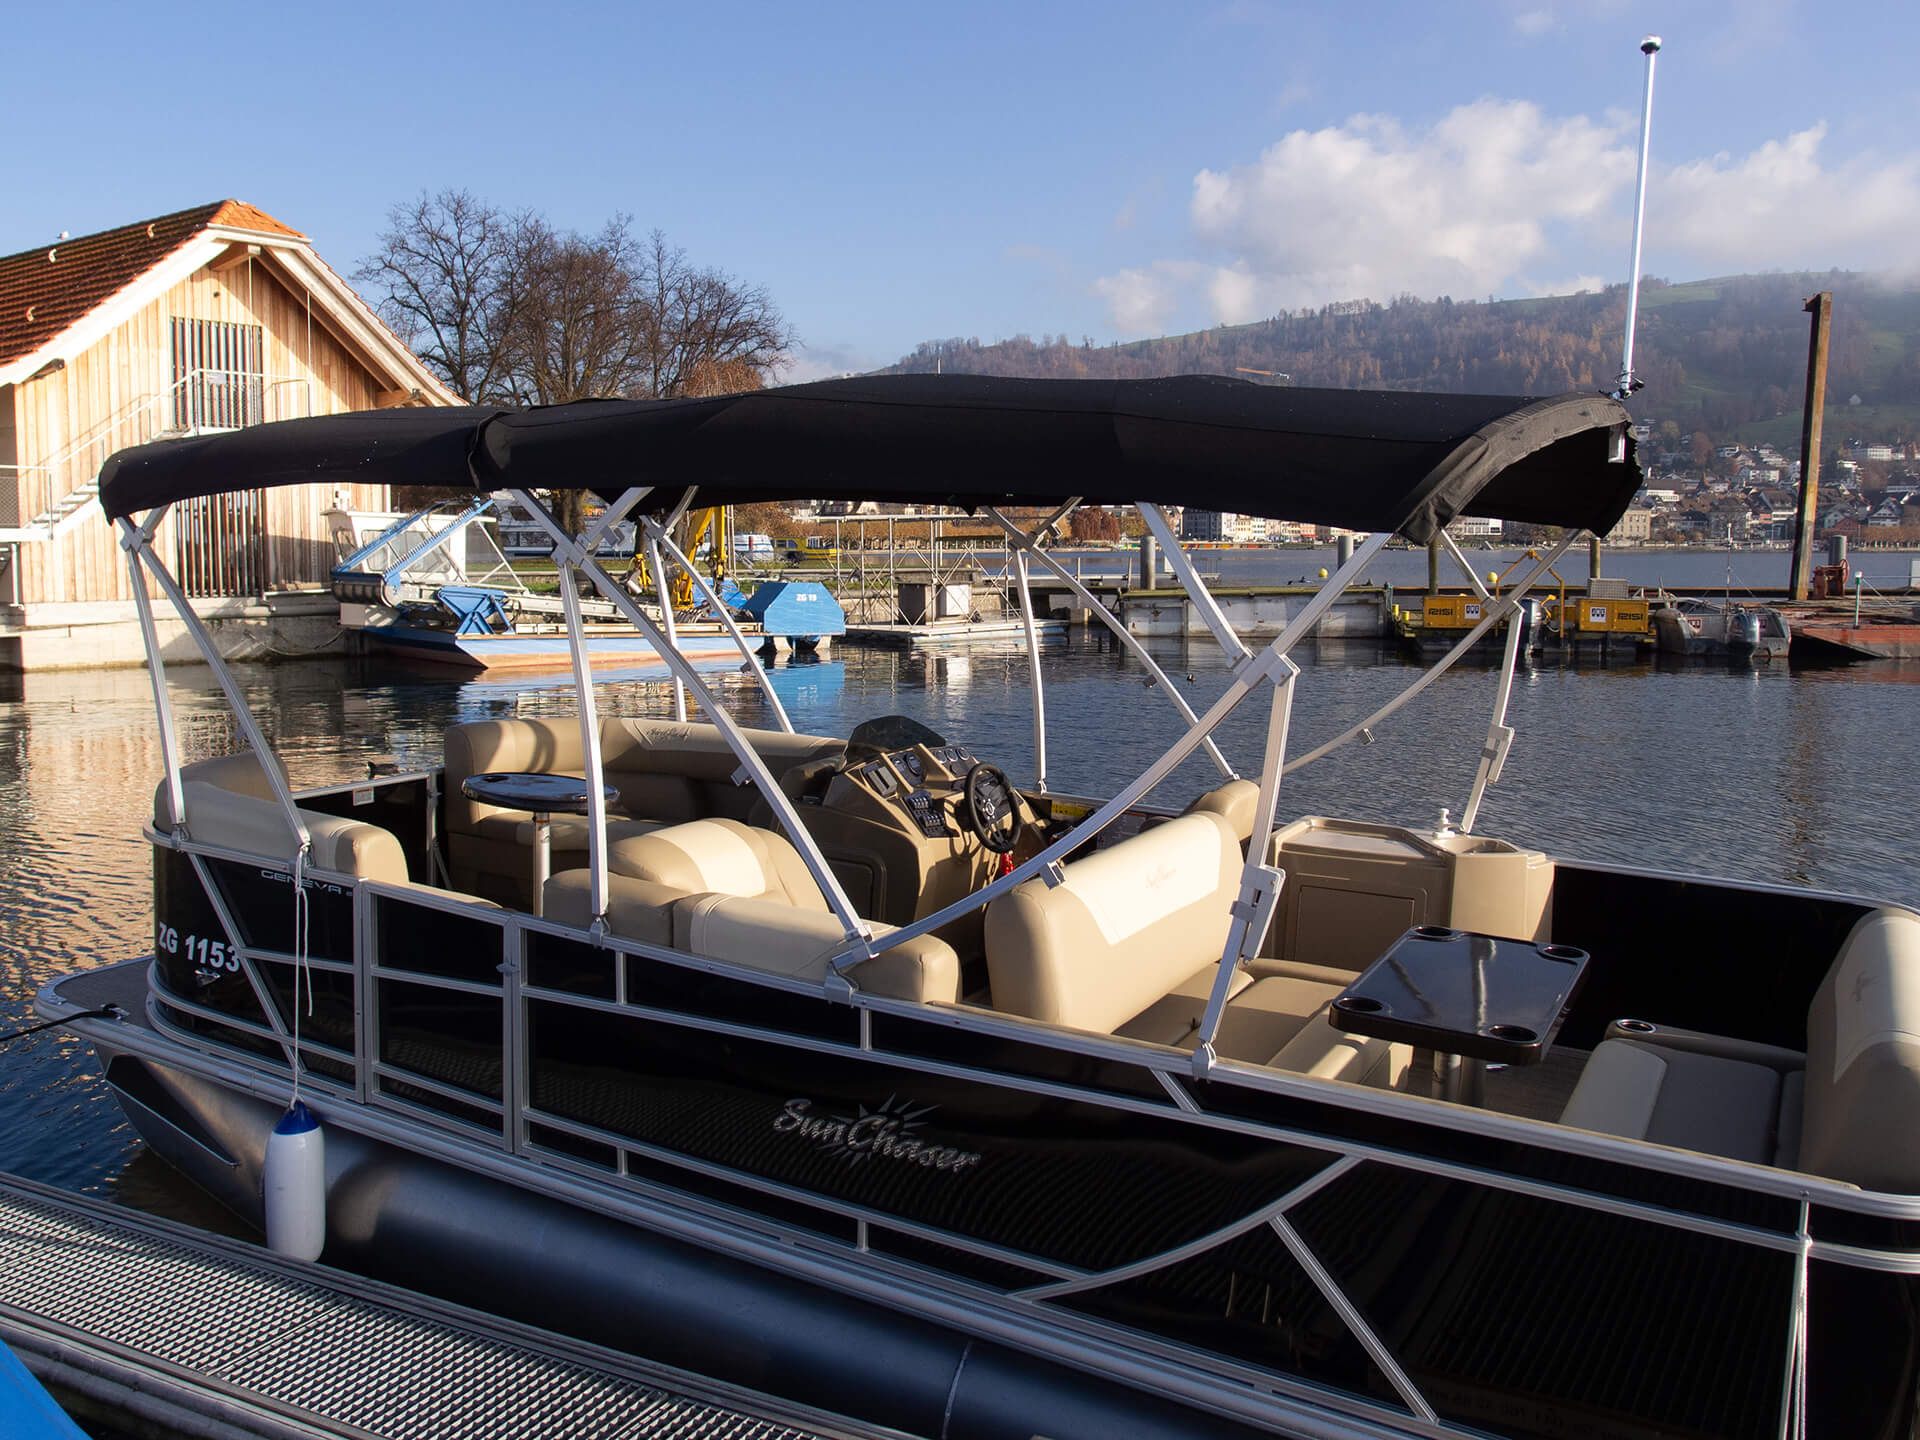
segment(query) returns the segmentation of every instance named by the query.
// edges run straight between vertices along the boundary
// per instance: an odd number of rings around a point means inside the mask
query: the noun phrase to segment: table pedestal
[[[1429,1096],[1457,1103],[1479,1106],[1483,1103],[1486,1062],[1473,1058],[1417,1047],[1414,1052],[1413,1068],[1415,1073],[1426,1081]]]
[[[533,772],[488,772],[467,777],[460,785],[463,795],[487,805],[530,813],[533,824],[530,864],[532,892],[529,910],[536,917],[544,914],[544,886],[551,870],[551,816],[556,813],[590,815],[590,792],[584,779]],[[608,808],[618,803],[619,793],[613,786],[603,786],[603,799]]]
[[[550,850],[551,818],[549,814],[535,813],[532,818],[533,830],[530,865],[532,886],[531,913],[537,917],[542,916],[544,908],[544,885],[550,874]]]

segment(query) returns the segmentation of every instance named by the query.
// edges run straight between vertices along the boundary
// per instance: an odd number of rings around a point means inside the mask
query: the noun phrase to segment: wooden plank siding
[[[334,413],[373,408],[383,382],[327,328],[318,304],[309,312],[306,295],[285,285],[257,257],[219,273],[203,268],[109,333],[63,368],[12,387],[16,456],[21,467],[44,464],[85,438],[101,439],[59,468],[51,483],[57,496],[91,480],[111,450],[155,439],[173,422],[172,319],[179,316],[261,327],[263,368],[269,387],[285,376],[300,382],[265,403],[268,417]],[[18,545],[15,601],[22,604],[132,600],[124,557],[104,516],[90,500],[86,520],[50,542]],[[388,503],[385,487],[316,485],[269,490],[261,502],[268,538],[264,563],[265,589],[283,589],[325,582],[333,549],[322,515],[339,489],[353,508],[380,509]],[[22,525],[47,509],[45,490],[30,473],[21,474],[18,506]],[[156,535],[156,550],[170,561],[175,552],[174,522],[170,516]]]

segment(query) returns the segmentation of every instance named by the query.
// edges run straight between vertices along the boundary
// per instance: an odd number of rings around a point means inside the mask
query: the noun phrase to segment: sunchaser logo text
[[[924,1119],[936,1106],[914,1108],[892,1097],[871,1112],[863,1104],[857,1117],[815,1115],[811,1098],[789,1099],[771,1125],[776,1133],[795,1134],[855,1166],[875,1157],[947,1172],[962,1172],[981,1163],[981,1154],[932,1144],[916,1135]]]

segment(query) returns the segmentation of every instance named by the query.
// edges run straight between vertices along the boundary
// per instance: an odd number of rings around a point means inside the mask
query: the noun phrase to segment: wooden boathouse
[[[401,405],[447,405],[459,401],[318,255],[307,237],[250,204],[229,199],[0,257],[0,668],[29,670],[141,663],[142,653],[126,560],[95,497],[100,466],[115,450],[171,436],[199,435],[272,421]],[[302,633],[302,615],[316,644],[337,633],[337,608],[324,587],[333,553],[323,514],[332,504],[383,510],[386,487],[330,484],[203,497],[174,508],[157,533],[162,552],[226,652],[238,657],[272,648],[271,637]],[[163,634],[169,658],[195,658],[184,633]]]

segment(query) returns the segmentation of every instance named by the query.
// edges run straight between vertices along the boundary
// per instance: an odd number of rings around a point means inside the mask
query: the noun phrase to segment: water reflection
[[[1575,667],[1553,660],[1521,668],[1508,717],[1519,731],[1503,783],[1489,792],[1479,829],[1567,856],[1863,892],[1912,904],[1920,899],[1920,774],[1900,758],[1920,663],[1806,671],[1627,662]],[[148,943],[150,855],[139,834],[161,766],[149,687],[142,670],[0,676],[0,1031],[26,1023],[33,990],[62,973],[143,952]],[[423,676],[387,663],[334,661],[239,669],[240,682],[298,785],[362,776],[368,757],[389,753],[410,767],[438,764],[443,728],[459,720],[575,711],[566,675],[496,679]],[[843,734],[864,718],[906,713],[1022,777],[1032,774],[1031,712],[1024,647],[1013,642],[918,654],[838,645],[824,657],[784,656],[772,668],[773,685],[798,730]],[[1449,676],[1376,734],[1286,778],[1280,809],[1430,826],[1443,805],[1461,813],[1487,728],[1495,675],[1485,663]],[[56,1030],[0,1046],[0,1166],[75,1189],[119,1187],[139,1147],[76,1040]],[[1105,793],[1152,761],[1185,727],[1141,666],[1104,633],[1047,642],[1050,783],[1058,790]],[[1303,645],[1292,749],[1299,754],[1347,729],[1411,680],[1416,670],[1371,640]],[[241,742],[208,671],[180,666],[170,677],[187,758],[228,752]],[[1169,641],[1152,646],[1171,683],[1201,712],[1227,688],[1228,667],[1208,643]],[[599,703],[606,714],[667,716],[673,701],[657,670],[604,676]],[[725,665],[709,677],[743,725],[769,726],[772,713],[751,677]],[[1263,702],[1231,715],[1221,745],[1243,773],[1257,774]],[[1210,763],[1197,754],[1163,785],[1160,798],[1179,802],[1218,782]]]

